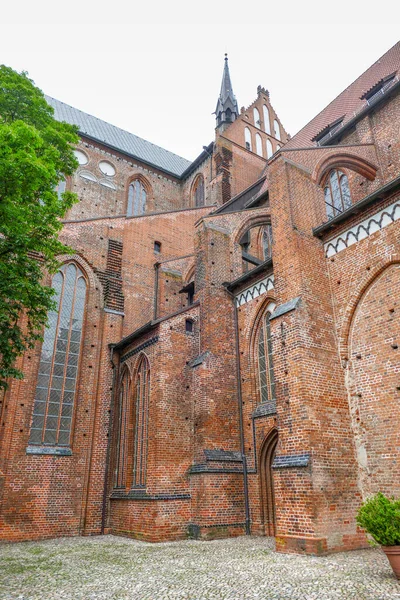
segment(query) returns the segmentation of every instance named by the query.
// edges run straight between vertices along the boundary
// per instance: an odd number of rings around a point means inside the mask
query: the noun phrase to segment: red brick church
[[[26,378],[12,381],[0,404],[0,539],[13,541],[62,536],[110,533],[151,541],[232,536],[247,534],[275,536],[279,551],[319,553],[362,547],[366,542],[354,519],[362,498],[377,491],[400,496],[400,222],[400,42],[357,79],[291,139],[271,104],[269,92],[259,85],[254,103],[239,110],[233,90],[226,58],[216,112],[215,138],[193,162],[50,97],[56,118],[79,125],[78,171],[58,188],[75,190],[79,199],[65,219],[62,240],[76,252],[62,258],[62,266],[52,280],[59,308],[50,314],[44,342],[18,360]]]

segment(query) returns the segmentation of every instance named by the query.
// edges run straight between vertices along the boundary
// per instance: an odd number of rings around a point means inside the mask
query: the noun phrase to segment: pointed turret
[[[220,94],[215,112],[216,116],[216,126],[221,132],[228,127],[230,123],[237,119],[239,112],[238,105],[234,94],[230,77],[227,54],[225,54],[225,61],[222,81]]]

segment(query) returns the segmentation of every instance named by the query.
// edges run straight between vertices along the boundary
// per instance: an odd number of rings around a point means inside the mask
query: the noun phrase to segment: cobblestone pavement
[[[400,600],[400,583],[394,577],[385,556],[378,550],[374,549],[316,557],[278,554],[273,551],[273,540],[265,538],[240,538],[208,542],[192,541],[158,544],[150,544],[112,536],[89,538],[65,538],[49,541],[0,545],[0,599],[27,600],[183,600],[229,599],[240,600],[250,599],[273,600]]]

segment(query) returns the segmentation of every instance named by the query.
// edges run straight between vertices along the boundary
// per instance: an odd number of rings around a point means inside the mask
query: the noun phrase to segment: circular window
[[[103,174],[111,177],[115,175],[116,171],[113,165],[110,163],[106,161],[101,161],[99,164],[99,168]]]
[[[85,165],[88,163],[88,159],[85,153],[79,150],[75,150],[74,153],[74,154],[78,161],[80,165]]]

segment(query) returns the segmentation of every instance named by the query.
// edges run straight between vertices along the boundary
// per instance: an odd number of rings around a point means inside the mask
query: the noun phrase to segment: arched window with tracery
[[[258,336],[258,360],[259,392],[261,402],[275,402],[275,385],[273,368],[272,345],[270,325],[270,314],[268,311],[262,318],[261,325]]]
[[[345,210],[350,207],[352,203],[351,198],[348,180],[347,176],[341,171],[337,169],[333,169],[329,174],[326,180],[324,190],[324,194],[326,206],[326,211],[328,219],[330,219],[341,213]]]
[[[130,413],[130,396],[131,390],[129,372],[125,368],[120,381],[117,414],[118,424],[116,462],[115,481],[115,487],[120,488],[125,488],[127,483],[128,442]],[[134,419],[134,414],[132,418]]]
[[[146,482],[147,460],[148,430],[149,397],[150,389],[150,368],[148,360],[146,356],[142,355],[139,361],[136,378],[135,387],[135,407],[134,440],[133,481],[133,487],[145,487]]]
[[[271,224],[268,224],[263,227],[262,236],[262,245],[264,260],[266,260],[272,257],[272,228]]]
[[[192,193],[195,207],[199,207],[204,206],[205,202],[205,197],[204,178],[202,174],[199,174],[196,179],[193,186],[193,191]]]
[[[131,182],[129,186],[128,195],[127,216],[139,216],[144,214],[146,210],[147,194],[146,189],[143,183],[140,179],[136,179]]]
[[[70,446],[77,378],[82,342],[82,334],[86,297],[86,280],[81,270],[73,263],[68,263],[63,265],[53,278],[52,285],[55,291],[56,309],[50,312],[48,318],[48,326],[45,331],[41,354],[35,397],[29,443],[35,445],[60,446]]]
[[[245,127],[245,146],[247,150],[252,151],[252,145],[251,132],[249,128],[247,127]]]

